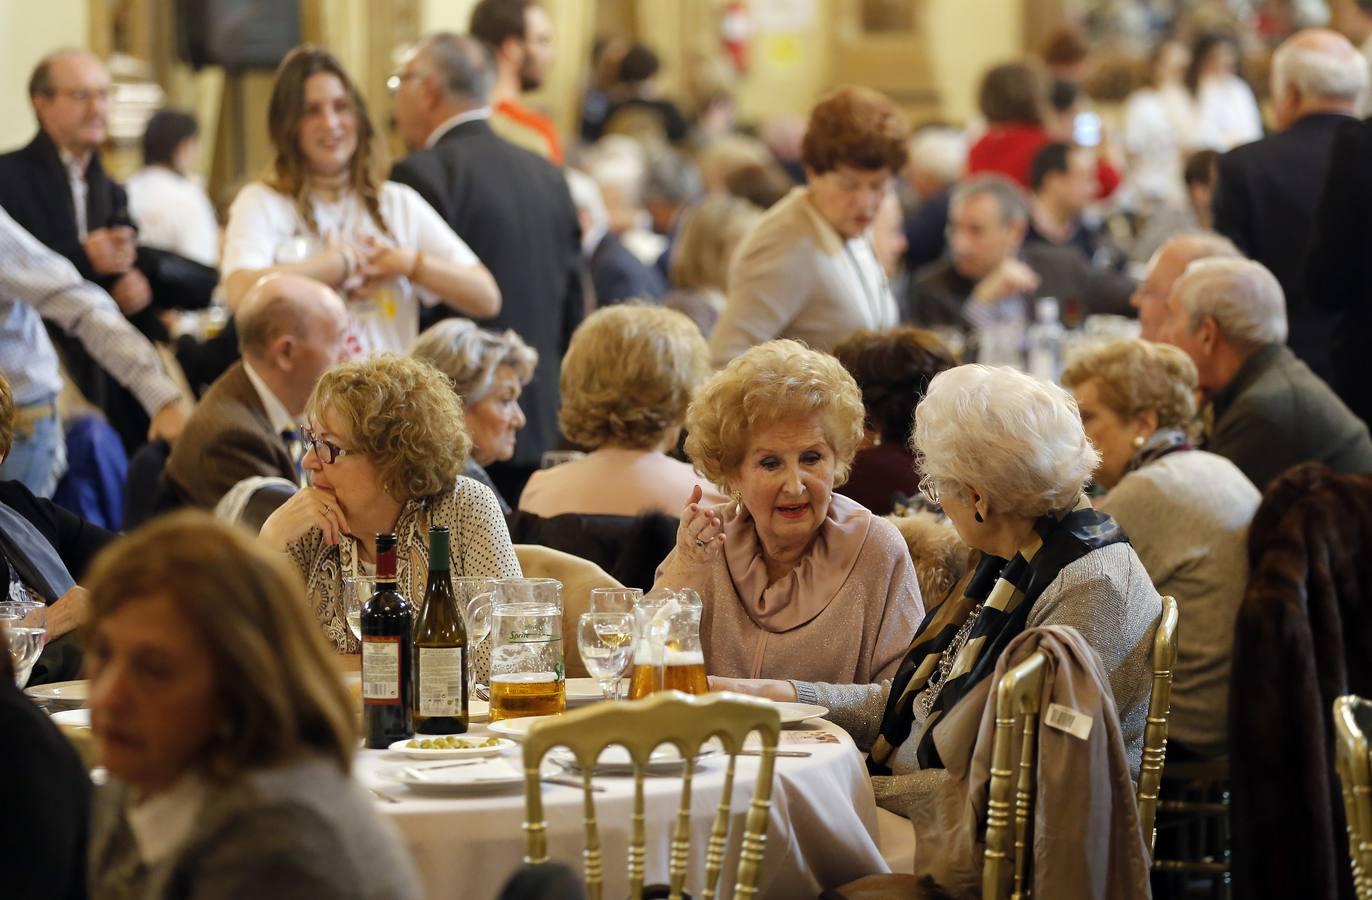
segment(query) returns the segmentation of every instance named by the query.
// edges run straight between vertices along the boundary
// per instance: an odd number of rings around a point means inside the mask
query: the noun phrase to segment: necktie
[[[281,437],[286,445],[288,453],[294,464],[297,483],[304,487],[303,453],[304,449],[299,430],[291,429],[281,432]]]

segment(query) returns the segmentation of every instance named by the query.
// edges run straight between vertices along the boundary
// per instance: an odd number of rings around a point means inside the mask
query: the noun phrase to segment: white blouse
[[[312,234],[291,199],[258,181],[242,187],[230,210],[220,274],[225,278],[240,270],[258,270],[311,257],[335,241],[359,242],[365,236],[464,266],[478,264],[478,257],[415,190],[394,182],[383,183],[379,198],[380,214],[391,234],[382,233],[357,195],[349,191],[337,202],[311,201],[318,232]],[[418,334],[419,304],[434,305],[438,298],[402,277],[391,280],[368,299],[345,297],[351,322],[346,340],[351,356],[362,357],[384,352],[407,353]]]
[[[203,187],[197,182],[165,167],[151,166],[138,171],[127,180],[126,187],[130,215],[139,226],[139,242],[147,246],[167,250],[212,267],[217,265],[219,258],[219,226],[214,208]]]
[[[1224,152],[1263,137],[1262,118],[1254,95],[1248,84],[1236,75],[1207,78],[1201,83],[1197,99],[1199,107],[1197,145]]]

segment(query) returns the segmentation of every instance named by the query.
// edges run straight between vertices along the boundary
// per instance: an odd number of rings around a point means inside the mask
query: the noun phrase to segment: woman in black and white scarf
[[[945,775],[933,732],[941,717],[992,672],[1005,645],[1027,628],[1049,625],[1074,626],[1102,659],[1118,711],[1131,772],[1138,772],[1150,689],[1152,635],[1161,610],[1160,598],[1121,529],[1107,516],[1094,510],[1081,491],[1100,459],[1086,437],[1074,400],[1061,388],[1008,368],[967,365],[935,376],[917,411],[914,448],[924,474],[922,490],[943,508],[964,542],[980,552],[980,561],[940,605],[931,607],[894,679],[879,684],[859,685],[711,680],[714,687],[821,704],[868,754],[878,804],[904,815]]]

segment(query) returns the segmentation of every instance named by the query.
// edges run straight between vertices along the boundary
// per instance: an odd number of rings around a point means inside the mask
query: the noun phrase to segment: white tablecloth
[[[781,748],[809,751],[811,757],[777,759],[760,896],[781,900],[814,897],[822,890],[867,874],[888,871],[879,848],[876,809],[869,780],[859,753],[846,733],[825,721],[783,731]],[[401,800],[398,804],[377,800],[377,807],[396,828],[413,856],[431,900],[490,900],[508,878],[521,864],[525,850],[523,785],[495,794],[444,797],[422,796],[378,777],[379,768],[406,761],[400,755],[382,751],[361,751],[354,765],[361,783]],[[627,896],[626,868],[633,778],[597,775],[596,784],[607,790],[595,794],[608,897]],[[680,801],[680,778],[657,776],[646,782],[647,883],[666,883],[671,825]],[[580,870],[583,844],[582,791],[577,787],[543,783],[550,856]],[[702,760],[693,780],[691,866],[687,890],[699,897],[707,837],[721,796],[727,756]],[[721,898],[732,895],[732,859],[736,859],[746,810],[753,794],[758,759],[739,757],[731,807],[735,815],[730,834],[731,861],[721,882]],[[824,732],[838,737],[835,743],[803,742],[805,732]],[[484,734],[484,726],[474,726],[473,733]]]

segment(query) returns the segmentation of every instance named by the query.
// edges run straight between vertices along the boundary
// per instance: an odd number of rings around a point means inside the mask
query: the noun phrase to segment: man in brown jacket
[[[277,274],[264,277],[247,294],[235,316],[242,358],[211,386],[188,421],[166,464],[167,477],[185,503],[211,509],[238,481],[253,476],[276,476],[298,482],[298,450],[291,447],[307,400],[320,375],[341,360],[348,317],[341,299],[324,284],[299,276]]]

